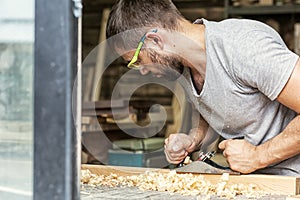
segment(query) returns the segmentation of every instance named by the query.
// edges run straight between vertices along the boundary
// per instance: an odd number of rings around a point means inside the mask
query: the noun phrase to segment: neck
[[[201,24],[193,24],[185,20],[178,22],[180,23],[179,30],[171,33],[167,31],[159,31],[159,33],[164,35],[163,39],[164,39],[164,49],[179,56],[184,66],[190,68],[192,73],[191,75],[195,85],[200,92],[204,83],[206,66],[206,59],[205,36],[205,26]]]
[[[189,47],[185,46],[182,52],[183,52],[184,56],[183,58],[189,58],[184,62],[183,62],[185,66],[190,68],[193,81],[195,86],[199,93],[202,89],[202,87],[204,83],[205,78],[206,62],[206,58],[205,37],[205,26],[201,24],[192,24],[189,22],[184,22],[183,26],[184,28],[183,32],[186,37],[190,39],[193,43]]]
[[[193,24],[188,21],[180,21],[180,27],[178,31],[174,31],[171,35],[169,31],[164,31],[164,48],[168,51],[177,55],[181,57],[182,62],[185,66],[202,73],[204,67],[205,70],[206,60],[205,35],[205,26],[201,24]]]

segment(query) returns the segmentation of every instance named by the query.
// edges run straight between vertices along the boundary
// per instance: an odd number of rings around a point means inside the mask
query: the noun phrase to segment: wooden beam
[[[92,90],[92,101],[96,101],[100,99],[100,95],[102,82],[100,78],[101,78],[101,74],[104,72],[105,68],[104,64],[105,56],[105,48],[98,48],[97,62],[96,63],[94,82]],[[111,9],[107,8],[103,10],[101,26],[99,37],[99,44],[105,40],[106,38],[106,26],[108,19],[110,11],[110,10]],[[98,47],[104,47],[103,44]]]
[[[300,194],[300,178],[286,176],[270,175],[262,175],[258,174],[256,175],[230,175],[228,183],[231,184],[235,184],[239,183],[246,184],[253,184],[257,185],[259,189],[268,192],[275,194],[288,195],[296,195]],[[124,176],[137,175],[145,172],[146,171],[157,171],[163,173],[168,173],[171,171],[168,169],[146,168],[132,167],[115,166],[93,165],[82,165],[81,169],[85,170],[86,169],[90,170],[93,173],[99,175],[109,175],[112,173],[116,174],[119,176]],[[206,177],[204,178],[214,184],[215,184],[220,180],[222,175],[208,174],[200,174]],[[194,175],[197,176],[197,174]]]
[[[117,166],[99,165],[86,165],[84,163],[81,167],[82,170],[90,170],[91,173],[98,175],[109,175],[112,173],[116,174],[119,176],[125,176],[138,175],[143,173],[147,171],[157,171],[163,173],[168,173],[171,171],[168,169],[163,169],[151,168],[133,167]]]
[[[286,199],[287,200],[300,200],[300,195],[296,195],[292,196],[288,196]]]

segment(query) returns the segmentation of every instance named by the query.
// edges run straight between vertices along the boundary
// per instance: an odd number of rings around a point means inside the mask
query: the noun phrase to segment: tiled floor
[[[198,198],[190,196],[185,196],[177,194],[170,195],[168,192],[146,191],[139,190],[138,188],[122,188],[118,187],[114,188],[106,187],[94,187],[86,185],[84,185],[81,191],[81,200],[90,200],[94,199],[109,200],[162,200],[166,199],[177,200],[195,200]]]
[[[178,194],[169,194],[168,192],[148,191],[143,191],[136,188],[123,188],[117,187],[113,188],[101,186],[95,187],[87,185],[82,185],[81,192],[81,200],[200,200],[205,199],[218,200],[222,200],[226,199],[214,196],[210,198],[203,196],[197,198],[196,196],[185,196]],[[267,196],[259,198],[259,200],[284,200],[287,198],[284,196]],[[238,196],[233,199],[238,200],[243,200],[250,199],[243,196]]]

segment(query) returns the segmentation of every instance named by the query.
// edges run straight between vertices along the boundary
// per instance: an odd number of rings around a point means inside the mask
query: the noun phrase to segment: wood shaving
[[[186,164],[184,165],[191,164],[192,163],[192,159],[191,161],[190,156],[186,156],[186,158],[185,158],[183,163]]]
[[[206,180],[203,175],[196,175],[188,173],[183,174],[179,174],[174,170],[172,170],[168,173],[164,173],[152,171],[147,171],[144,173],[139,175],[125,176],[119,176],[115,174],[106,175],[97,175],[93,174],[88,170],[81,170],[81,183],[96,186],[104,186],[115,187],[119,186],[124,187],[137,187],[142,190],[167,191],[172,194],[173,193],[178,193],[183,195],[187,195],[198,196],[197,199],[200,199],[200,194],[202,199],[203,199],[202,195],[206,195],[206,198],[210,199],[210,196],[215,195],[229,199],[231,199],[238,195],[243,195],[248,198],[257,198],[263,195],[266,195],[266,193],[258,190],[257,186],[253,184],[229,184],[228,182],[230,177],[228,173],[224,173],[217,184],[213,184]]]

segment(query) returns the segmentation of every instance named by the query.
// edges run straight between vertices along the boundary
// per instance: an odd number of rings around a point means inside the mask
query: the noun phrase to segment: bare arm
[[[176,164],[180,163],[188,154],[194,151],[200,147],[203,139],[204,138],[208,128],[208,125],[205,120],[201,118],[200,114],[195,110],[193,110],[192,117],[193,128],[190,130],[188,135],[184,133],[180,133],[172,134],[165,140],[165,152],[167,160],[171,163]]]
[[[300,152],[300,81],[300,61],[299,58],[289,80],[280,94],[277,99],[279,102],[292,109],[298,113],[298,116],[294,118],[282,132],[278,135],[265,143],[258,146],[254,146],[244,140],[226,140],[220,143],[219,146],[220,149],[225,149],[223,153],[232,169],[239,171],[243,173],[250,173],[258,169],[263,168],[271,164],[282,161],[299,154]]]
[[[277,100],[281,103],[297,112],[298,116],[292,120],[284,130],[280,134],[269,141],[259,146],[258,149],[261,152],[265,152],[265,161],[264,165],[267,165],[284,160],[300,153],[300,114],[299,116],[300,110],[300,58],[298,61],[290,78],[288,82],[278,97]]]
[[[189,136],[192,137],[195,142],[197,148],[201,148],[200,147],[205,136],[207,132],[208,128],[208,123],[203,119],[198,111],[194,109],[193,112],[192,122],[193,126],[189,133]]]

